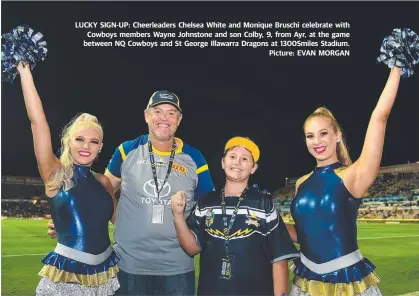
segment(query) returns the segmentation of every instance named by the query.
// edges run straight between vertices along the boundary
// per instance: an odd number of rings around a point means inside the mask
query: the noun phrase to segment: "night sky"
[[[153,91],[167,89],[179,95],[184,113],[183,121],[176,135],[202,152],[208,162],[212,176],[217,186],[223,186],[224,179],[220,164],[225,142],[231,137],[238,135],[251,137],[261,148],[260,168],[251,181],[271,190],[283,186],[285,177],[297,177],[310,171],[316,163],[306,149],[302,127],[305,118],[319,106],[326,106],[332,111],[343,127],[352,158],[356,159],[361,151],[369,118],[389,74],[387,66],[375,62],[382,40],[395,28],[409,27],[419,33],[419,2],[226,2],[79,2],[2,2],[2,34],[18,25],[25,24],[42,33],[48,44],[48,58],[34,69],[35,84],[42,99],[51,130],[54,150],[59,150],[59,135],[63,126],[80,111],[95,114],[103,124],[105,132],[104,145],[99,161],[93,166],[96,171],[103,172],[116,147],[121,143],[149,132],[142,113]],[[235,48],[115,48],[82,47],[87,30],[74,28],[77,21],[139,21],[143,22],[216,21],[234,22],[243,21],[329,21],[348,21],[351,25],[351,57],[268,57],[267,49]],[[12,84],[2,83],[1,114],[1,150],[2,174],[25,176],[38,176],[29,121],[24,106],[19,77]],[[388,122],[382,166],[419,161],[419,73],[402,82],[397,100]]]

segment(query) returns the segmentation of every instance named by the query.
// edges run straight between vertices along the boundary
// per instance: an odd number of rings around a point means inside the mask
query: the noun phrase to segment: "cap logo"
[[[173,99],[173,96],[171,94],[167,94],[161,93],[160,96],[162,99]]]

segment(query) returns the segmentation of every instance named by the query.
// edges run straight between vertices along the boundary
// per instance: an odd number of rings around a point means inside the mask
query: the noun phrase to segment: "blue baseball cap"
[[[162,91],[158,91],[154,92],[150,99],[148,103],[147,108],[152,107],[154,107],[161,104],[170,104],[177,108],[181,113],[182,111],[180,105],[179,99],[176,94],[173,93],[167,90],[160,90]]]

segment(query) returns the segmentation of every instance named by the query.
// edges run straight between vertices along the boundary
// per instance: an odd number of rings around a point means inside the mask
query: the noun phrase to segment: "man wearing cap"
[[[121,287],[116,293],[120,295],[193,295],[195,283],[194,268],[194,260],[183,251],[178,242],[173,222],[173,216],[171,208],[171,196],[176,192],[181,190],[185,192],[185,218],[189,215],[193,206],[200,196],[214,189],[206,161],[198,150],[186,144],[181,139],[173,137],[181,121],[182,115],[178,97],[167,90],[155,92],[151,97],[144,113],[149,129],[149,133],[121,144],[115,151],[105,173],[112,183],[114,191],[121,190],[117,211],[114,233],[115,242],[114,247],[120,260],[119,264],[120,270],[118,277]]]

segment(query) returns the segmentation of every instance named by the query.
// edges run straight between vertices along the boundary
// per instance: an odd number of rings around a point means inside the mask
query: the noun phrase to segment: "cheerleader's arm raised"
[[[382,155],[387,121],[396,98],[400,80],[401,73],[401,69],[394,67],[390,73],[386,84],[383,90],[376,106],[371,116],[366,135],[363,148],[360,156],[358,160],[348,167],[343,177],[344,182],[346,187],[355,198],[362,198],[374,181],[379,171]]]
[[[41,100],[36,89],[30,68],[30,66],[19,63],[16,69],[19,71],[24,99],[25,104],[29,119],[31,123],[31,127],[33,136],[35,156],[36,156],[39,171],[44,183],[48,182],[52,174],[59,168],[61,164],[58,158],[54,154],[52,148],[50,129],[44,112]]]

